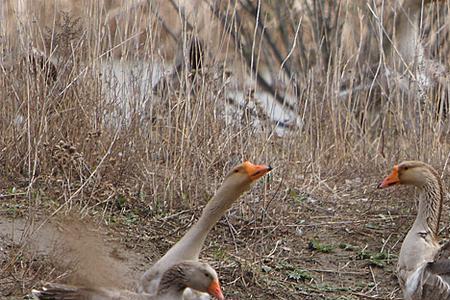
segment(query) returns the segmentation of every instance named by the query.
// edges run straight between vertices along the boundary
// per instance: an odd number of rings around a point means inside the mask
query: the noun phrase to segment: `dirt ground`
[[[387,190],[377,190],[376,185],[389,170],[385,172],[346,179],[340,174],[326,178],[314,190],[304,191],[274,179],[268,184],[259,183],[237,203],[214,228],[206,242],[201,258],[211,263],[220,274],[226,299],[400,299],[401,295],[395,275],[395,266],[402,240],[415,216],[414,199],[415,192],[409,187],[392,188]],[[61,213],[49,218],[53,209],[45,207],[31,217],[27,210],[27,197],[18,191],[14,194],[3,191],[1,198],[0,223],[0,294],[3,299],[19,299],[33,288],[49,281],[77,284],[88,284],[133,288],[137,278],[179,238],[199,215],[202,207],[169,213],[164,216],[155,216],[118,214],[105,217],[99,212],[91,212],[84,216],[73,212],[68,215]],[[443,218],[442,237],[448,236],[448,218]],[[446,202],[443,216],[448,215],[448,206]]]

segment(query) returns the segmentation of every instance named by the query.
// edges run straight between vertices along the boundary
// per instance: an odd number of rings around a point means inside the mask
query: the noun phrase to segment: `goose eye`
[[[210,277],[209,273],[205,272],[204,271],[204,275],[208,278]]]
[[[408,167],[406,166],[402,169],[407,170],[408,170]]]
[[[239,171],[239,169],[235,169],[234,172],[234,173],[238,173]]]

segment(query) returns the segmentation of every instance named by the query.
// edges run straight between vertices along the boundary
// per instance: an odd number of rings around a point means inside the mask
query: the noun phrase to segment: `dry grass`
[[[393,80],[385,91],[376,79],[371,89],[339,95],[344,80],[339,35],[342,23],[332,1],[322,1],[323,7],[307,7],[302,35],[293,40],[300,18],[295,7],[284,10],[267,3],[259,13],[257,3],[243,1],[239,7],[211,6],[216,22],[223,22],[221,51],[239,61],[254,79],[268,70],[278,79],[280,60],[293,50],[285,64],[284,80],[265,88],[263,80],[249,85],[232,85],[215,53],[206,52],[207,68],[195,77],[181,68],[177,83],[171,79],[155,93],[137,79],[128,84],[127,101],[108,93],[111,75],[101,68],[113,62],[108,53],[114,46],[101,44],[102,32],[66,15],[59,26],[45,30],[42,34],[54,47],[47,52],[57,61],[58,79],[53,83],[30,58],[27,51],[13,50],[4,45],[4,58],[17,51],[10,65],[1,65],[0,76],[0,204],[0,221],[15,217],[41,220],[74,212],[92,216],[117,238],[122,246],[144,255],[140,271],[168,249],[183,233],[220,183],[225,172],[242,159],[272,164],[276,169],[239,202],[214,229],[202,255],[212,262],[223,279],[226,295],[232,299],[357,299],[361,298],[392,299],[400,297],[394,272],[401,241],[415,215],[405,191],[378,192],[374,187],[394,162],[406,159],[420,159],[435,165],[446,179],[450,149],[447,113],[438,113],[440,103],[435,98],[447,99],[446,91],[437,94],[430,89],[420,99],[412,93],[406,95]],[[7,297],[23,295],[43,281],[56,278],[65,271],[45,256],[34,256],[31,248],[5,240],[0,245],[0,296]],[[279,98],[289,93],[294,101],[290,105],[302,122],[286,130],[283,136],[276,135],[274,123],[256,107],[250,105],[260,90],[273,91]],[[146,32],[138,54],[147,53],[141,64],[161,63],[157,48],[163,26],[154,20]],[[224,111],[235,86],[248,98],[247,106],[226,118]],[[426,45],[432,42],[434,25],[424,37]],[[364,77],[355,66],[350,81]],[[189,44],[189,34],[184,32],[178,44]],[[122,51],[129,60],[133,59],[131,45]],[[431,52],[432,58],[440,59],[439,49],[434,47]],[[252,16],[260,14],[257,31]],[[431,13],[442,13],[434,5]],[[412,81],[411,90],[420,84]],[[29,49],[24,41],[21,49]],[[155,249],[160,253],[148,254]]]

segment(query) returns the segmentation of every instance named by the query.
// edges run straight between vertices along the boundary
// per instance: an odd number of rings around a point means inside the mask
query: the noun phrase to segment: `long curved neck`
[[[169,251],[165,256],[170,256],[174,255],[178,257],[182,257],[184,259],[198,259],[201,249],[210,230],[232,205],[247,188],[248,187],[237,187],[230,185],[225,182],[217,191],[213,197],[204,208],[201,216],[199,219],[187,232]]]
[[[437,176],[427,177],[425,184],[421,186],[422,192],[421,196],[419,200],[419,204],[418,213],[416,218],[415,225],[421,224],[428,227],[436,238],[439,230],[439,225],[442,206],[444,195],[442,184],[440,180]]]

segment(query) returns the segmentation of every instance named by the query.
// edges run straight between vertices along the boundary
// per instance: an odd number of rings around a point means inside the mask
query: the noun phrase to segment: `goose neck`
[[[425,181],[425,183],[421,187],[421,195],[419,199],[419,203],[418,212],[415,223],[423,224],[424,226],[428,227],[435,236],[437,236],[439,229],[440,216],[442,208],[443,196],[443,189],[440,180],[441,179],[429,177]]]

